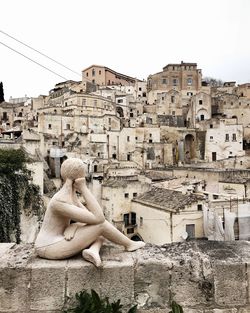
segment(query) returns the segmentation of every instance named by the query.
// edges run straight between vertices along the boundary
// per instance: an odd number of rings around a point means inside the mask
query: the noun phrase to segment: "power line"
[[[32,50],[49,59],[59,65],[74,73],[79,76],[82,76],[79,73],[73,70],[61,63],[52,58],[36,49],[27,44],[26,44],[23,42],[12,36],[1,30],[0,31],[0,32],[16,41],[27,47]]]
[[[18,51],[14,49],[0,41],[0,45],[1,44],[11,50],[24,57],[34,63],[45,69],[58,76],[64,79],[65,80],[69,80],[69,79],[64,77],[61,75],[57,73],[52,70],[51,70],[47,67],[34,60],[30,58]]]

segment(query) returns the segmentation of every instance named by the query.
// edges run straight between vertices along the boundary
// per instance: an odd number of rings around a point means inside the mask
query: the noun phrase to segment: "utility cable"
[[[1,33],[9,37],[25,46],[34,51],[45,57],[59,65],[65,68],[70,71],[79,76],[80,76],[82,75],[77,72],[73,70],[61,63],[52,58],[36,49],[27,44],[26,44],[23,42],[12,36],[1,30],[0,31]]]
[[[1,44],[11,50],[22,56],[27,59],[43,68],[56,75],[62,78],[67,81],[68,80],[70,79],[64,77],[61,75],[57,73],[52,70],[51,70],[47,67],[34,60],[30,58],[18,51],[14,49],[0,41],[0,45]]]

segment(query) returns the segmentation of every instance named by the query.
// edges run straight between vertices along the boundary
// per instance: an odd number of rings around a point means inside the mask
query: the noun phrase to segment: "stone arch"
[[[195,141],[195,137],[191,134],[187,134],[185,137],[184,143],[185,161],[186,163],[190,163],[196,158]]]
[[[207,110],[203,108],[197,111],[197,116],[199,121],[204,120],[205,120],[209,119],[209,115]]]
[[[136,241],[143,241],[142,237],[137,233],[138,234],[133,235],[131,238],[131,240]]]

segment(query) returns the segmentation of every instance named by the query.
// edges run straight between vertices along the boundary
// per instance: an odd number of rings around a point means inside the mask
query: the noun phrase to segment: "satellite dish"
[[[188,238],[188,233],[186,231],[182,233],[180,237],[185,240]]]

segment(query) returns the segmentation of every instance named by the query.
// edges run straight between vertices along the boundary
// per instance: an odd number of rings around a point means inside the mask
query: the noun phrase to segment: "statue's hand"
[[[76,190],[76,191],[81,192],[82,192],[82,190],[85,186],[86,188],[86,181],[84,177],[83,178],[79,178],[74,181],[74,185],[73,185]]]
[[[77,229],[77,224],[73,223],[74,224],[71,224],[66,228],[64,232],[64,236],[65,240],[69,241],[73,239],[76,231]]]

